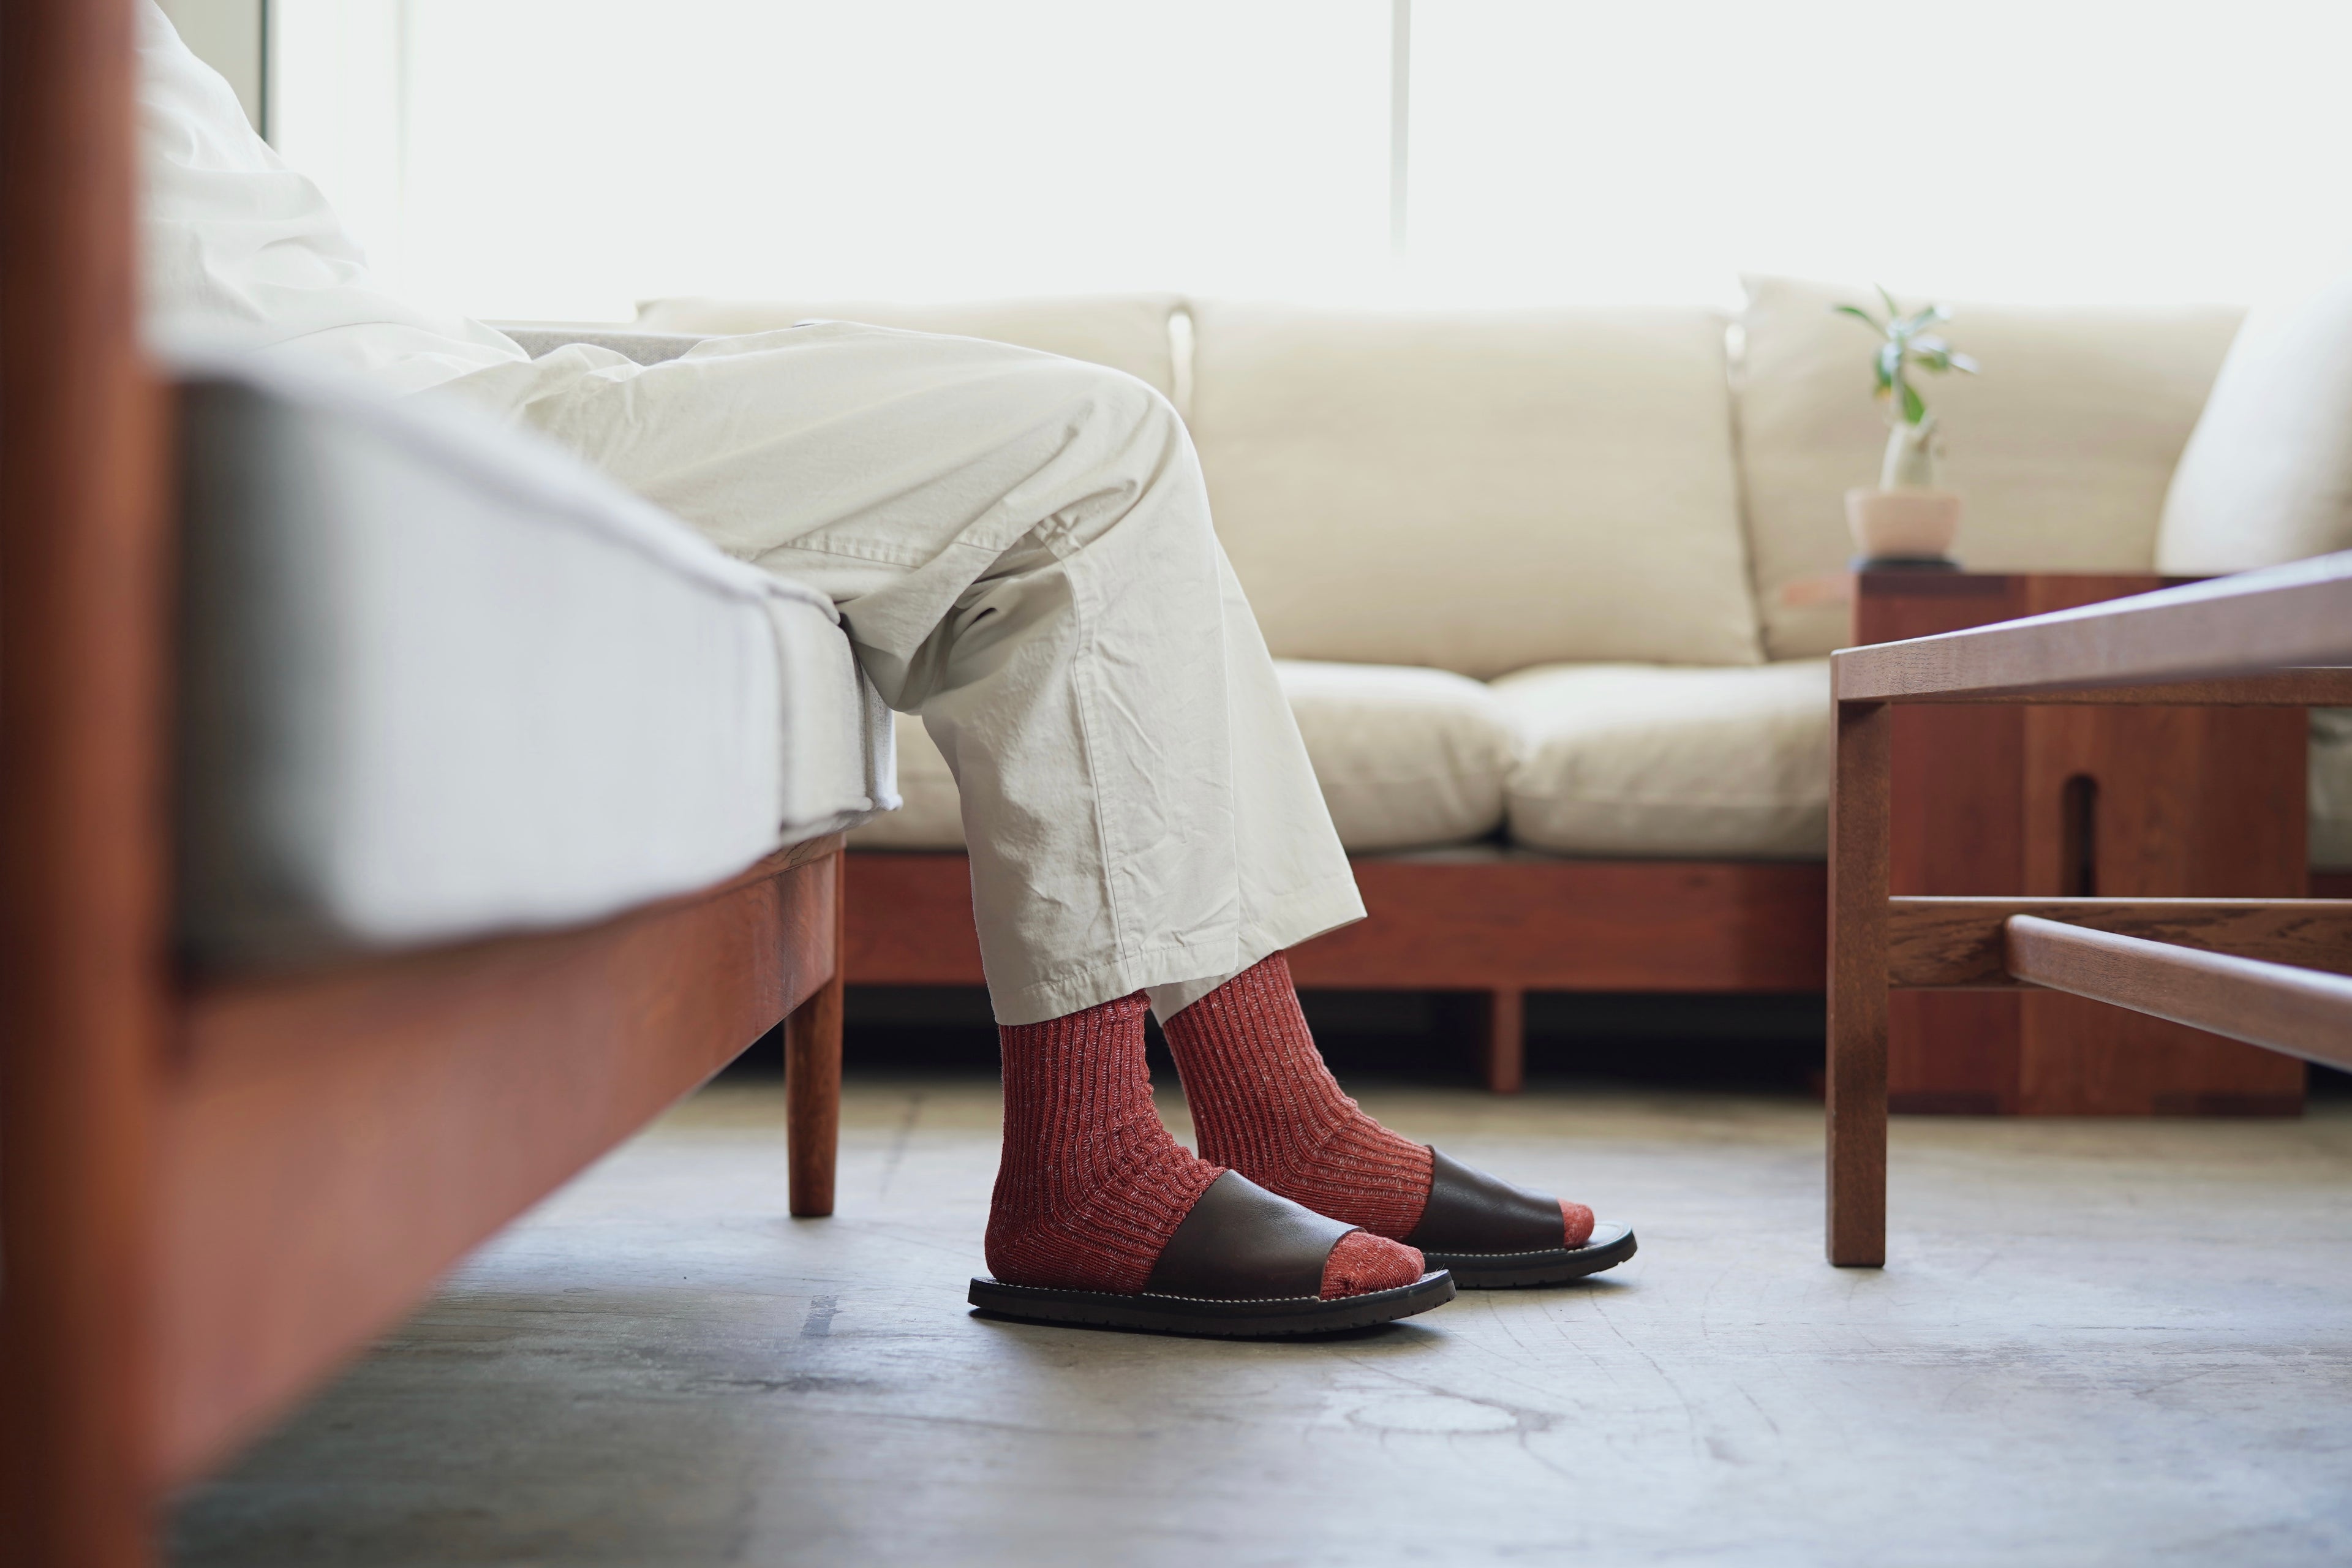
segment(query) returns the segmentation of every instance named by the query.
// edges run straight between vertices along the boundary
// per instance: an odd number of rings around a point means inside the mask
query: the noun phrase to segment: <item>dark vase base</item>
[[[1856,556],[1850,563],[1850,570],[1860,572],[1957,573],[1963,569],[1958,562],[1948,557],[1865,557]]]

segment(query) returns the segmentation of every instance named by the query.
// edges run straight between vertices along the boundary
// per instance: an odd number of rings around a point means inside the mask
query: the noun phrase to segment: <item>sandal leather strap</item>
[[[1202,1192],[1159,1256],[1143,1289],[1150,1293],[1213,1300],[1268,1300],[1319,1297],[1328,1253],[1339,1239],[1360,1227],[1331,1219],[1261,1187],[1229,1169]]]
[[[1512,1185],[1433,1149],[1433,1182],[1421,1217],[1405,1242],[1426,1252],[1447,1254],[1507,1254],[1559,1249],[1565,1246],[1565,1224],[1559,1200]]]

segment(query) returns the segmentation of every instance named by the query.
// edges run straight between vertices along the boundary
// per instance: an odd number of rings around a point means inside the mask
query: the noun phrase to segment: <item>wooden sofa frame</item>
[[[2313,707],[2352,705],[2352,574],[2350,552],[2271,573],[2223,579],[1965,631],[1844,650],[1832,656],[1835,752],[1831,818],[1827,1253],[1836,1266],[1880,1267],[1885,1263],[1889,988],[1958,989],[2040,985],[2197,1027],[2308,1060],[2352,1067],[2352,900],[1890,897],[1891,711],[1900,703],[2116,703]]]
[[[138,349],[133,22],[128,0],[14,0],[0,11],[0,1559],[29,1568],[130,1568],[152,1561],[161,1504],[411,1306],[465,1253],[785,1020],[792,1213],[831,1212],[840,1045],[843,863],[838,835],[792,847],[726,883],[579,931],[495,940],[265,979],[201,978],[177,967],[172,947],[169,748],[173,652],[169,397]]]
[[[1489,1089],[1508,1094],[1523,1087],[1525,995],[1531,991],[1749,993],[1820,993],[1823,971],[1826,871],[1821,863],[1569,860],[1528,854],[1471,854],[1355,858],[1351,865],[1370,918],[1289,950],[1292,972],[1301,987],[1453,993],[1471,1004],[1467,1026]],[[846,857],[856,892],[847,910],[843,966],[852,985],[981,985],[983,981],[963,852],[853,851]]]

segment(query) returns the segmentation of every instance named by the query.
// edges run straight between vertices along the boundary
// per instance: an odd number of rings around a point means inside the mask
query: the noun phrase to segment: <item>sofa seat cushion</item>
[[[1276,666],[1341,842],[1352,853],[1461,843],[1490,834],[1503,823],[1505,783],[1516,761],[1517,744],[1509,715],[1488,687],[1464,677],[1432,668],[1285,660]]]
[[[1517,754],[1511,719],[1490,689],[1479,682],[1436,669],[1277,660],[1276,670],[1342,844],[1352,853],[1456,844],[1491,835],[1503,820],[1505,782]],[[854,847],[906,850],[957,849],[965,846],[954,779],[917,718],[898,718],[898,788],[906,805],[859,828],[849,839]]]
[[[182,503],[178,916],[183,950],[213,968],[267,966],[590,921],[732,876],[783,843],[831,831],[893,804],[887,719],[826,598],[728,558],[690,529],[534,437],[497,427],[469,410],[247,361],[186,356],[181,370]]]
[[[1277,658],[1428,666],[1482,679],[1561,659],[1623,659],[1720,665],[1758,662],[1761,657],[1738,507],[1723,317],[1711,310],[1589,310],[1392,314],[1197,302],[1191,420],[1221,538]]]
[[[2242,313],[2230,307],[2040,308],[1960,302],[1948,330],[1953,342],[1982,363],[1981,374],[1923,376],[1918,384],[1942,426],[1942,482],[1964,499],[1957,556],[1970,570],[1991,572],[2149,572],[2168,486]],[[1859,322],[1830,311],[1833,301],[1881,310],[1874,290],[1774,279],[1748,279],[1739,395],[1740,464],[1768,650],[1774,659],[1823,654],[1847,641],[1847,605],[1785,594],[1791,584],[1841,569],[1853,554],[1842,499],[1849,487],[1875,485],[1887,431],[1870,391],[1871,333]]]
[[[1700,668],[1632,665],[1567,665],[1525,670],[1496,681],[1491,689],[1515,721],[1524,752],[1507,787],[1508,832],[1516,843],[1559,852],[1595,856],[1811,858],[1825,853],[1830,755],[1830,683],[1827,659],[1811,659],[1746,668]]]
[[[1058,354],[1126,372],[1173,400],[1181,390],[1170,325],[1179,301],[1169,294],[914,304],[866,301],[770,301],[680,298],[653,300],[641,305],[634,328],[640,332],[733,335],[776,330],[811,320],[849,321],[881,327],[982,339]]]

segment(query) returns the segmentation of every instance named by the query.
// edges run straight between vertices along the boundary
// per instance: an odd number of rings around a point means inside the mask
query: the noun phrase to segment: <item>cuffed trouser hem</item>
[[[1278,902],[1271,912],[1251,922],[1238,942],[1234,963],[1221,971],[1152,986],[1150,996],[1154,1014],[1163,1025],[1179,1012],[1270,955],[1367,916],[1351,870],[1316,884]]]
[[[1169,942],[1145,952],[1073,970],[1016,989],[991,988],[996,1022],[1006,1026],[1043,1022],[1141,991],[1150,991],[1154,1010],[1162,1020],[1273,953],[1366,916],[1352,874],[1344,872],[1288,894],[1240,931]]]

